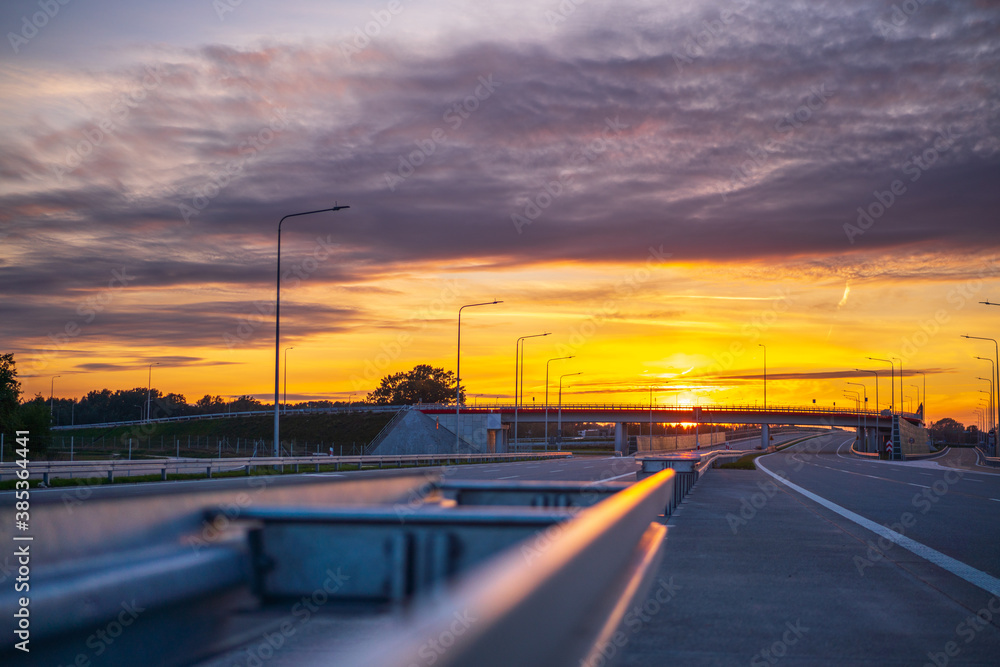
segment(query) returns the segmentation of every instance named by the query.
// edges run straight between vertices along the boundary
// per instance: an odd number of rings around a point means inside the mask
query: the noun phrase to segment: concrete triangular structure
[[[384,438],[371,454],[378,455],[434,454],[469,453],[474,450],[463,440],[460,447],[456,451],[456,436],[454,432],[440,425],[437,420],[417,410],[409,410]]]

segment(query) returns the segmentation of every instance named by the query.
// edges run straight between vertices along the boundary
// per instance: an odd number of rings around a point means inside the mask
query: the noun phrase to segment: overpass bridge
[[[454,406],[435,404],[418,404],[413,408],[439,421],[440,425],[453,431],[457,429],[468,436],[484,429],[488,432],[488,441],[499,451],[508,451],[512,435],[511,428],[521,423],[615,423],[615,451],[627,452],[628,424],[694,424],[697,445],[699,426],[716,424],[737,425],[760,424],[762,428],[761,438],[764,445],[769,442],[769,426],[818,426],[857,429],[860,442],[876,442],[880,436],[892,436],[894,417],[888,410],[881,412],[844,408],[808,406],[709,405],[667,406],[653,406],[637,404],[610,404],[534,405],[528,407],[497,403],[483,406],[463,406],[457,410]],[[923,427],[922,415],[912,413],[898,413],[894,416],[916,427]]]

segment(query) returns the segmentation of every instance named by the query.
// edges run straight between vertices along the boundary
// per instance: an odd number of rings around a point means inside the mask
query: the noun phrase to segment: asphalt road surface
[[[971,451],[949,452],[936,460],[893,463],[859,459],[847,453],[854,434],[836,431],[760,458],[761,471],[713,470],[701,480],[670,520],[658,590],[662,599],[635,616],[621,646],[609,647],[610,664],[639,665],[685,664],[696,665],[997,665],[1000,659],[1000,474],[977,466]]]

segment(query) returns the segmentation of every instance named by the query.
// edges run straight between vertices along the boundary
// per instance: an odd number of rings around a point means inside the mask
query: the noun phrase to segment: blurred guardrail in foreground
[[[110,484],[116,476],[160,474],[162,480],[166,480],[168,474],[204,474],[211,479],[213,473],[241,471],[250,476],[256,468],[278,468],[282,470],[289,465],[297,473],[303,468],[320,472],[321,467],[332,467],[336,471],[347,465],[374,468],[467,463],[479,463],[560,458],[572,456],[570,452],[516,453],[380,455],[376,456],[364,455],[333,456],[321,455],[274,457],[229,457],[218,459],[149,459],[60,462],[56,461],[32,461],[28,466],[29,478],[42,477],[43,483],[48,485],[52,477],[94,478],[106,478]],[[0,463],[0,480],[15,478],[20,468],[17,463]]]
[[[91,489],[55,489],[31,495],[31,530],[22,534],[6,523],[0,527],[0,540],[13,545],[13,537],[30,535],[30,593],[16,593],[11,585],[0,591],[1,608],[18,609],[18,595],[30,595],[31,657],[13,649],[19,619],[6,613],[0,621],[2,664],[124,665],[262,664],[278,653],[295,665],[575,665],[594,658],[620,626],[627,610],[644,599],[658,564],[666,530],[659,519],[673,496],[677,473],[667,469],[638,482],[572,483],[449,480],[447,469],[435,474],[380,473],[364,477],[250,477],[241,489],[220,490],[212,485],[139,485],[127,498],[80,494]],[[13,508],[13,493],[0,496],[0,506]]]

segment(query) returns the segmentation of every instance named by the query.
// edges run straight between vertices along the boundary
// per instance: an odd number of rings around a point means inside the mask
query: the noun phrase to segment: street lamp
[[[515,363],[515,392],[514,396],[515,408],[514,433],[514,442],[515,450],[517,447],[518,413],[520,398],[523,394],[523,350],[524,346],[523,341],[528,338],[541,337],[551,335],[551,331],[546,333],[524,336],[518,338],[516,342]]]
[[[881,412],[878,397],[878,372],[873,370],[855,369],[859,372],[863,372],[872,373],[875,377],[876,408],[876,452],[881,444],[878,442],[880,423],[880,418]]]
[[[859,421],[859,428],[860,426],[860,406],[861,396],[859,392],[852,390],[843,390],[843,395],[846,397],[855,399],[857,416]]]
[[[987,433],[986,440],[987,446],[989,443],[989,431],[992,430],[992,395],[990,395],[989,400],[981,399],[980,405],[984,411],[990,414],[990,418],[984,421],[984,429]],[[987,393],[986,390],[980,389],[979,393]]]
[[[456,423],[455,427],[456,437],[456,454],[459,450],[460,446],[460,410],[461,402],[460,385],[461,323],[461,313],[464,308],[499,304],[504,302],[495,300],[492,302],[487,302],[462,305],[458,311],[458,327],[457,350],[456,377]]]
[[[919,385],[911,384],[907,386],[909,386],[915,389],[917,398],[916,404],[918,407],[921,405],[920,398],[920,389]]]
[[[987,424],[991,429],[994,423],[993,418],[993,414],[995,414],[994,407],[993,378],[987,378],[977,377],[977,379],[989,382],[990,386],[988,406],[990,411],[990,419]],[[979,391],[985,393],[984,389]]]
[[[903,370],[902,359],[895,357],[890,358],[899,363],[900,373],[900,397],[901,403],[900,412],[903,412],[904,393],[903,384],[903,378],[904,374]]]
[[[766,397],[766,384],[767,380],[766,365],[766,345],[758,343],[758,346],[763,347],[763,408],[766,413],[767,408]]]
[[[308,215],[317,213],[343,210],[351,207],[335,205],[331,208],[286,215],[279,220],[278,228],[277,249],[276,296],[275,352],[274,395],[274,414],[273,453],[275,457],[279,456],[280,441],[279,410],[280,332],[280,295],[281,273],[280,265],[281,241],[281,230],[282,224],[287,218]]]
[[[868,402],[867,391],[866,387],[863,383],[847,381],[847,384],[853,385],[861,387],[864,399],[864,432],[867,436],[867,418]],[[860,425],[860,416],[859,418],[859,427]]]
[[[994,388],[997,393],[995,403],[996,410],[991,416],[991,420],[994,415],[996,416],[996,423],[1000,424],[1000,346],[998,346],[996,339],[975,336],[963,335],[962,337],[969,339],[984,340],[994,342],[995,348],[995,354],[994,377],[995,379]]]
[[[61,377],[61,375],[55,375],[57,376],[52,376],[50,384],[50,422],[54,422],[53,402],[54,392],[54,379]]]
[[[923,378],[923,389],[922,393],[923,397],[923,406],[924,408],[922,416],[922,420],[925,425],[929,423],[927,417],[927,411],[928,413],[926,402],[927,402],[926,379],[926,373],[922,372],[918,372]]]
[[[858,427],[860,430],[860,393],[856,391],[850,390],[844,390],[843,395],[848,398],[853,398],[855,401],[858,420]]]
[[[990,378],[995,377],[994,368],[994,362],[992,359],[976,356],[976,359],[988,361],[991,365],[991,369]],[[989,422],[993,422],[995,413],[992,408],[994,396],[991,394],[990,401],[991,405]]]
[[[148,373],[147,393],[146,412],[146,420],[147,422],[151,421],[150,401],[151,385],[151,365],[159,365],[159,362],[154,362],[149,364]]]
[[[653,430],[652,426],[653,414],[653,392],[654,386],[650,384],[649,391],[650,396],[649,403],[650,406],[649,421],[650,451],[653,451],[652,442]]]
[[[545,398],[545,427],[544,431],[545,447],[545,451],[548,452],[548,409],[549,403],[548,399],[549,377],[549,365],[552,361],[569,359],[574,358],[575,355],[561,357],[549,359],[546,364]]]
[[[891,368],[891,414],[895,413],[894,393],[895,379],[894,373],[895,367],[893,363],[890,359],[884,359],[878,358],[868,357],[869,360],[873,360],[885,362],[890,364]]]
[[[283,387],[282,410],[283,414],[287,414],[287,351],[295,348],[291,346],[284,349],[283,374]]]
[[[558,410],[557,446],[559,451],[561,451],[561,438],[562,434],[561,429],[561,405],[562,381],[564,377],[579,375],[583,372],[577,372],[561,375],[559,379]]]

